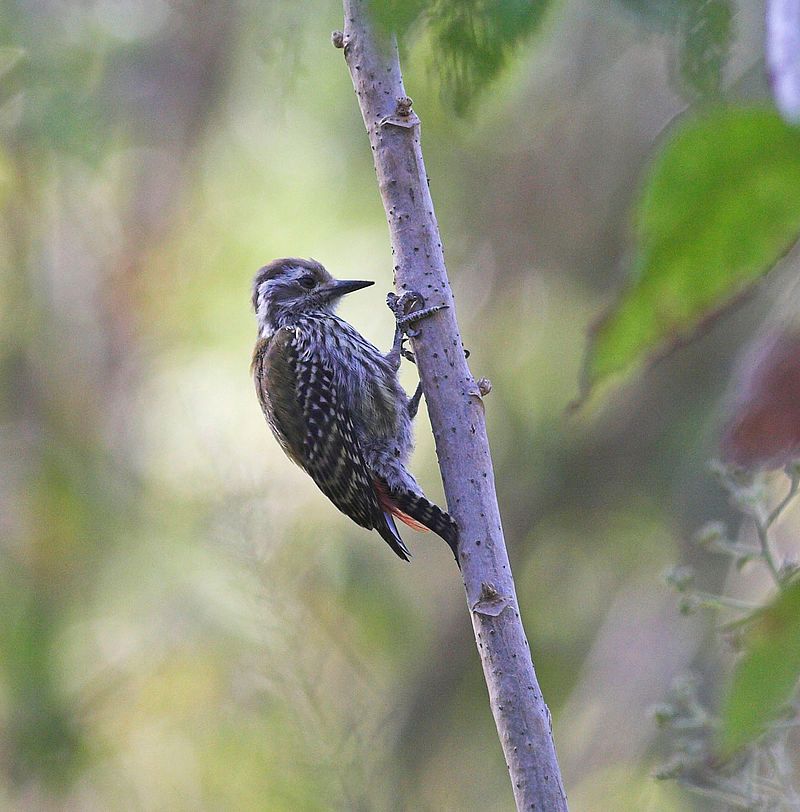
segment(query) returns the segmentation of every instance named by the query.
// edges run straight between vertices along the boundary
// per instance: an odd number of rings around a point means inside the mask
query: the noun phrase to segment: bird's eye
[[[312,289],[316,286],[317,280],[312,275],[307,275],[300,278],[299,282],[302,287],[308,290]]]

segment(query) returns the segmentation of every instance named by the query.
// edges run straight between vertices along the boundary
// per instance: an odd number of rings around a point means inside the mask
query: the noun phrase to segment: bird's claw
[[[409,308],[416,304],[424,304],[424,300],[422,296],[414,291],[408,291],[399,296],[390,291],[386,297],[386,304],[392,311],[397,321],[399,321],[408,315]]]
[[[387,305],[394,314],[398,329],[412,339],[420,334],[419,330],[411,328],[411,325],[449,306],[445,304],[425,307],[409,312],[409,308],[419,305],[424,305],[424,297],[416,291],[408,291],[399,296],[392,292],[388,293],[386,299]],[[404,350],[400,350],[404,357],[408,358]]]

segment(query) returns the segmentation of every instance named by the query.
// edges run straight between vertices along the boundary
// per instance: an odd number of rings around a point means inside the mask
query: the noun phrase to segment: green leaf
[[[649,173],[636,215],[636,249],[631,282],[611,311],[595,326],[584,368],[583,396],[599,381],[631,367],[692,337],[709,319],[758,281],[792,245],[800,232],[800,130],[787,125],[772,111],[757,109],[722,109],[683,125],[673,133]]]
[[[428,20],[435,66],[443,83],[443,97],[460,115],[466,112],[480,91],[496,78],[507,65],[519,45],[536,31],[549,5],[549,0],[499,0],[487,3],[483,0],[440,0],[432,6]]]
[[[507,65],[521,44],[537,30],[552,0],[415,0],[378,0],[372,6],[373,14],[378,25],[403,37],[411,29],[416,33],[423,33],[429,40],[432,65],[441,82],[443,102],[460,114],[467,112],[479,93],[495,79]]]
[[[736,668],[730,688],[723,707],[721,737],[721,747],[727,755],[750,742],[766,730],[767,726],[777,717],[782,707],[790,701],[800,677],[800,581],[786,589],[772,605],[758,614],[751,625],[746,636],[747,650]]]

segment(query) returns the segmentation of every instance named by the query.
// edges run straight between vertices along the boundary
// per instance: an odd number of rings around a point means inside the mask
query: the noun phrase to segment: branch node
[[[336,30],[331,33],[331,41],[333,46],[338,49],[343,49],[345,44],[344,41],[344,35],[343,31]]]
[[[483,400],[484,391],[482,389],[479,381],[472,380],[466,392],[468,396],[475,398],[478,402],[483,411],[485,408]]]
[[[492,390],[492,384],[490,380],[486,377],[481,377],[477,382],[478,389],[482,397],[489,394]]]
[[[497,617],[507,608],[512,605],[512,599],[508,596],[500,595],[494,585],[486,582],[481,583],[481,590],[478,601],[472,606],[472,612],[489,617]]]
[[[407,96],[401,96],[396,98],[396,105],[394,113],[381,119],[379,123],[380,127],[391,125],[404,128],[412,128],[420,124],[420,120],[412,108],[413,103],[411,98]]]

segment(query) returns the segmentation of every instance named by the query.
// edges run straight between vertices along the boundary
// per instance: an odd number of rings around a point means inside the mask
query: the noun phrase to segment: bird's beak
[[[348,280],[334,280],[325,286],[326,288],[327,297],[331,299],[335,299],[347,294],[375,284],[374,281]]]

